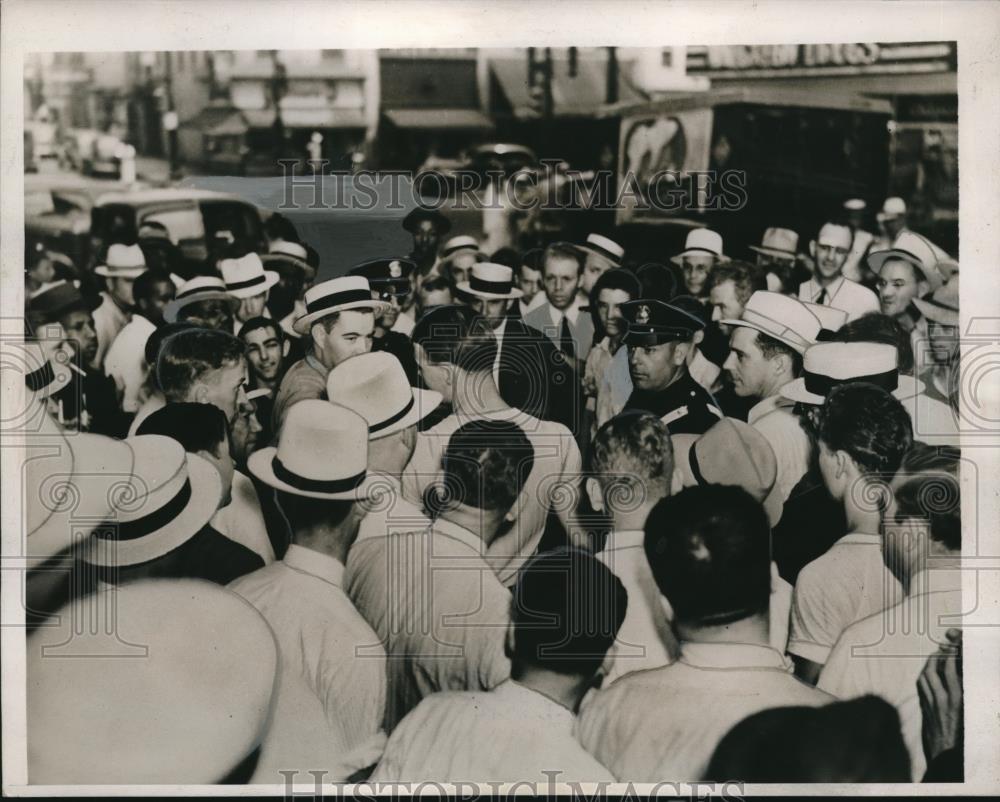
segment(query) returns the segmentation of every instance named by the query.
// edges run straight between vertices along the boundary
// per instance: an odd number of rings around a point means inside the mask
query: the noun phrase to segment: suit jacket
[[[573,337],[577,359],[584,363],[593,344],[595,334],[593,321],[589,311],[579,310],[575,324],[570,320],[570,330]],[[536,308],[525,314],[523,319],[525,324],[545,334],[558,350],[560,343],[560,327],[552,322],[550,302],[546,301]]]

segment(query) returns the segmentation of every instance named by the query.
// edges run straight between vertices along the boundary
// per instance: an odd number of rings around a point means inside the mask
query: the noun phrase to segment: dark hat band
[[[497,294],[509,294],[513,287],[512,281],[490,281],[479,278],[472,274],[469,281],[469,290]]]
[[[825,397],[836,387],[843,384],[863,382],[873,384],[891,392],[896,390],[898,386],[898,370],[894,369],[882,373],[851,377],[843,379],[839,379],[806,371],[803,374],[805,389],[812,394]]]
[[[364,301],[375,303],[371,296],[371,291],[359,289],[333,293],[306,304],[306,311],[310,314],[337,306]]]
[[[336,480],[320,480],[303,477],[291,471],[285,467],[279,458],[275,455],[272,459],[272,469],[276,478],[288,485],[304,492],[333,493],[340,493],[349,491],[358,487],[365,481],[366,471],[362,471],[356,475]]]
[[[947,311],[957,313],[960,311],[958,307],[949,305],[933,299],[934,298],[928,298],[926,299],[922,299],[924,303],[930,306]]]
[[[595,253],[611,261],[616,265],[621,265],[621,257],[602,247],[593,243],[587,242],[582,247]]]
[[[192,490],[189,477],[172,499],[155,511],[134,520],[121,522],[109,521],[104,526],[95,532],[95,536],[104,540],[114,540],[118,541],[133,540],[149,535],[174,521],[184,510],[191,498]]]
[[[415,399],[412,395],[406,405],[399,412],[380,422],[369,426],[369,433],[377,432],[388,427],[402,419],[411,411],[415,404]]]
[[[227,290],[237,290],[244,289],[266,283],[267,277],[263,272],[261,274],[251,279],[231,283],[227,282],[225,286]]]
[[[55,375],[54,370],[50,361],[46,361],[43,366],[31,372],[25,374],[25,382],[29,390],[36,392],[52,384],[55,380]]]
[[[704,485],[709,484],[705,479],[702,473],[696,452],[696,443],[693,443],[689,451],[689,464],[693,475],[698,485]]]
[[[718,258],[722,255],[707,248],[696,246],[687,248],[679,254],[680,258],[689,253],[696,252],[706,253],[713,256]]]
[[[197,296],[212,293],[217,293],[224,292],[230,288],[230,284],[223,287],[213,286],[200,286],[176,293],[175,300],[191,298],[197,300]]]
[[[478,245],[474,244],[462,244],[460,245],[456,245],[449,248],[445,248],[442,252],[442,257],[446,258],[462,250],[467,250],[478,251],[479,249]]]

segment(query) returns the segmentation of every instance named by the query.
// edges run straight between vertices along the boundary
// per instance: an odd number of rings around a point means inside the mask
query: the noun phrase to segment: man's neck
[[[836,274],[828,277],[824,276],[818,269],[814,275],[815,282],[822,288],[826,288],[843,278],[842,274],[839,270]]]
[[[474,374],[459,370],[455,370],[455,384],[453,389],[452,404],[454,413],[469,415],[504,411],[512,409],[503,399],[490,371],[481,371]]]
[[[293,532],[292,540],[296,545],[333,557],[344,564],[357,531],[356,521],[348,525],[334,527],[320,526],[297,529]]]
[[[657,495],[651,499],[647,490],[647,497],[645,502],[635,509],[617,510],[611,506],[610,510],[613,521],[613,531],[627,531],[642,530],[651,510],[662,497],[662,495]]]
[[[523,686],[544,696],[575,714],[584,696],[593,684],[593,678],[559,673],[532,666],[515,665],[512,669],[511,679]]]
[[[675,625],[679,639],[683,641],[721,643],[746,643],[760,645],[770,645],[769,619],[767,611],[737,621],[717,626],[701,626],[691,625],[677,621]]]
[[[280,373],[272,381],[264,378],[258,375],[254,378],[258,389],[267,389],[273,392],[278,386]]]
[[[757,401],[762,401],[779,395],[779,392],[781,388],[795,379],[791,372],[783,372],[765,387],[764,393]]]
[[[122,301],[112,292],[108,292],[107,294],[117,308],[125,313],[131,313],[133,308],[131,305],[126,304]]]
[[[870,483],[864,476],[858,476],[846,490],[843,501],[846,519],[849,531],[870,534],[876,534],[880,533],[881,517],[881,509],[872,509],[874,502],[873,493],[877,494],[882,491],[877,487],[869,487]]]
[[[670,387],[684,376],[686,372],[686,367],[682,365],[683,366],[678,366],[671,378],[663,385],[650,391],[651,392],[658,393],[663,392]]]

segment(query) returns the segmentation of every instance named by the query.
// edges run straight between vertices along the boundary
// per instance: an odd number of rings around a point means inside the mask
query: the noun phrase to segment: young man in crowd
[[[514,268],[516,285],[523,295],[518,299],[517,308],[520,317],[524,318],[528,313],[545,303],[546,297],[543,288],[542,266],[544,254],[544,249],[537,248],[525,252],[518,260]]]
[[[109,246],[104,264],[97,266],[94,272],[106,280],[106,291],[101,293],[102,303],[94,312],[94,319],[98,345],[92,366],[99,370],[103,369],[105,353],[118,334],[130,320],[134,305],[133,292],[133,281],[147,269],[144,256],[138,245],[127,245],[116,243]]]
[[[951,373],[958,370],[960,356],[959,321],[959,278],[956,273],[947,283],[925,299],[914,299],[914,303],[928,324],[928,348],[921,354],[914,357],[921,362],[915,370],[923,380],[927,397],[948,404]]]
[[[740,318],[747,303],[755,292],[767,290],[766,281],[762,271],[754,266],[744,262],[734,261],[715,266],[707,279],[708,293],[708,301],[712,311],[711,319],[718,324],[722,332],[727,336],[731,334],[731,325],[722,321]]]
[[[438,248],[441,237],[451,229],[451,223],[446,216],[436,209],[430,210],[419,207],[406,214],[402,223],[403,228],[412,235],[413,243],[412,250],[408,258],[416,264],[421,271],[429,270],[433,265],[438,253]]]
[[[808,278],[808,273],[799,260],[798,251],[799,235],[791,229],[776,227],[770,227],[765,230],[759,246],[749,246],[756,254],[755,264],[764,277],[766,285],[763,289],[784,294],[796,295],[800,284]]]
[[[815,262],[813,277],[799,286],[798,296],[800,300],[834,307],[847,313],[849,322],[867,313],[878,310],[878,298],[865,287],[843,276],[843,267],[851,251],[853,235],[849,227],[827,222],[821,227],[815,240],[810,243],[810,252]]]
[[[709,274],[716,265],[727,262],[729,258],[724,254],[722,237],[716,232],[708,229],[697,228],[690,231],[686,239],[684,251],[670,258],[671,262],[681,268],[686,293],[696,298],[703,298],[706,293]]]
[[[246,401],[247,362],[242,343],[233,335],[218,330],[194,328],[178,332],[164,341],[157,358],[156,369],[158,381],[166,402],[189,402],[214,404],[224,413],[228,424],[232,423]]]
[[[262,429],[261,440],[265,443],[270,443],[272,438],[272,415],[275,396],[285,373],[290,365],[291,342],[279,325],[272,318],[254,317],[246,321],[237,334],[244,346],[249,369],[249,391],[257,391],[254,400],[257,420]]]
[[[411,384],[417,384],[418,370],[414,356],[412,344],[407,333],[396,330],[396,325],[402,313],[402,303],[412,292],[411,280],[416,266],[412,261],[395,258],[368,261],[349,270],[349,275],[363,277],[368,280],[373,298],[383,304],[381,313],[376,314],[372,350],[376,352],[385,352],[394,356],[402,365]],[[407,328],[412,333],[413,322],[410,318]]]
[[[416,292],[416,320],[420,319],[426,312],[436,307],[452,305],[457,302],[457,291],[454,284],[450,279],[443,276],[433,275],[423,280]]]
[[[579,289],[580,302],[584,310],[589,309],[593,288],[602,274],[609,270],[622,267],[625,253],[621,245],[607,237],[593,233],[588,235],[586,241],[579,247],[583,254],[584,260]]]

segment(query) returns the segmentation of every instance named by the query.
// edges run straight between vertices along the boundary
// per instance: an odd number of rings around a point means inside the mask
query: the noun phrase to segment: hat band
[[[55,375],[54,370],[50,361],[46,361],[43,366],[25,375],[25,381],[28,388],[35,392],[45,388],[55,381]]]
[[[960,311],[958,307],[943,303],[932,298],[928,298],[923,300],[925,304],[947,311],[957,313]]]
[[[190,479],[186,478],[182,486],[171,500],[153,512],[134,520],[117,522],[109,521],[106,526],[99,529],[95,532],[95,536],[104,540],[134,540],[151,534],[167,525],[177,518],[184,510],[190,500],[192,493]]]
[[[746,323],[754,324],[766,329],[763,333],[768,336],[787,339],[804,348],[814,344],[800,334],[782,323],[752,309],[744,309],[741,320]]]
[[[388,427],[402,419],[411,411],[415,403],[415,399],[412,394],[406,405],[399,412],[380,422],[369,426],[369,433],[377,432]]]
[[[267,279],[266,274],[262,273],[254,277],[255,278],[237,282],[226,282],[226,290],[237,290],[244,289],[266,283]]]
[[[479,247],[475,244],[462,244],[460,245],[455,245],[449,248],[445,248],[442,253],[442,257],[446,258],[462,250],[471,250],[476,251]]]
[[[205,286],[197,287],[182,291],[176,294],[175,299],[178,300],[204,295],[211,293],[225,292],[229,285],[224,286],[226,287],[212,286]]]
[[[593,243],[587,242],[584,247],[611,261],[617,265],[620,264],[621,256],[612,252],[601,246]]]
[[[374,302],[371,296],[370,289],[359,289],[355,290],[345,291],[328,295],[306,304],[306,312],[310,314],[334,307],[364,301]]]
[[[882,373],[848,377],[841,379],[805,371],[803,375],[805,389],[811,394],[825,397],[836,387],[844,384],[861,382],[873,384],[891,392],[898,388],[898,370],[894,369]]]
[[[140,269],[145,270],[147,265],[139,263],[140,264],[126,265],[105,265],[105,266],[109,272],[125,272]]]
[[[689,464],[692,471],[692,474],[698,484],[703,485],[710,484],[704,479],[696,453],[696,444],[693,444],[689,451]]]
[[[481,279],[474,274],[470,277],[469,286],[469,290],[497,294],[509,294],[513,287],[512,281],[492,281]]]
[[[683,256],[689,253],[696,252],[706,253],[711,255],[717,257],[721,256],[721,254],[708,248],[697,246],[691,247],[685,248],[685,250],[681,252],[680,256],[684,257]]]
[[[285,467],[280,459],[276,455],[272,460],[272,467],[275,477],[284,483],[299,490],[306,492],[333,493],[347,492],[360,486],[366,478],[366,471],[364,470],[353,476],[335,480],[320,480],[303,477]]]
[[[762,243],[758,248],[783,254],[791,258],[798,256],[796,251],[778,247],[772,244]]]

